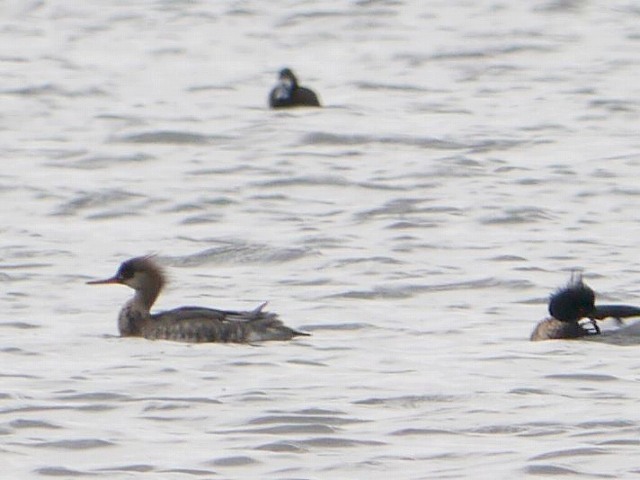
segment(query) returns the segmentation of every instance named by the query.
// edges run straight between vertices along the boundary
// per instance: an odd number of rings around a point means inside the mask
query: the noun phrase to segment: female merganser
[[[288,68],[284,68],[279,73],[279,81],[276,87],[274,87],[270,93],[269,100],[269,104],[271,108],[282,108],[300,106],[308,106],[319,107],[321,106],[317,96],[312,90],[298,85],[297,79],[293,72]]]
[[[231,311],[189,306],[152,314],[150,310],[165,283],[165,277],[162,270],[149,255],[130,259],[121,264],[115,276],[107,279],[87,282],[89,284],[123,284],[135,290],[135,296],[124,305],[119,314],[118,325],[121,336],[131,336],[142,337],[152,340],[160,339],[189,342],[220,342],[249,343],[272,340],[289,340],[296,336],[308,336],[308,334],[294,330],[286,326],[278,319],[277,314],[263,311],[265,302],[252,311]]]
[[[619,321],[623,318],[640,315],[640,308],[626,305],[595,305],[595,292],[583,282],[581,275],[573,273],[566,287],[557,290],[549,299],[549,312],[551,317],[539,322],[529,338],[533,341],[555,339],[571,339],[600,334],[600,330],[595,320],[601,320],[605,318],[612,317]],[[588,322],[580,323],[583,318],[589,318]]]

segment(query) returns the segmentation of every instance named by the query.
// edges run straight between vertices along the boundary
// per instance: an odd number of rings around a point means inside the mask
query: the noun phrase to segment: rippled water
[[[92,2],[10,1],[0,7],[1,173],[0,280],[3,284],[0,359],[0,451],[6,478],[236,478],[311,479],[342,478],[512,478],[546,476],[625,478],[640,473],[637,399],[640,394],[637,325],[595,341],[528,342],[529,333],[546,312],[546,298],[578,267],[603,302],[639,304],[637,239],[640,232],[637,125],[640,108],[640,10],[634,2],[547,1],[531,2],[381,0],[342,2],[158,1]],[[115,315],[130,293],[122,288],[88,287],[85,280],[110,276],[124,258],[155,252],[173,280],[157,308],[196,304],[226,308],[252,308],[266,299],[288,325],[312,333],[311,338],[261,345],[193,345],[118,338]],[[316,90],[326,108],[275,112],[266,109],[267,94],[282,66],[292,66],[303,84]]]

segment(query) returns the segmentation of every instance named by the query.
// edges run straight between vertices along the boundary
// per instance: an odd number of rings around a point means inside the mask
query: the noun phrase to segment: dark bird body
[[[123,263],[114,277],[103,280],[88,282],[90,284],[124,284],[135,290],[135,296],[125,303],[118,316],[118,325],[121,336],[143,337],[152,340],[161,339],[188,342],[212,342],[251,343],[272,340],[289,340],[296,336],[304,336],[308,335],[285,326],[278,318],[277,314],[263,311],[265,303],[250,311],[241,311],[221,310],[202,307],[187,306],[151,314],[150,310],[165,283],[165,277],[160,267],[149,257],[135,257]]]
[[[595,292],[583,282],[581,275],[573,275],[566,287],[558,290],[550,296],[549,305],[550,317],[538,323],[531,335],[530,339],[533,341],[555,339],[571,339],[600,334],[600,330],[595,320],[600,320],[610,317],[618,319],[640,315],[640,308],[626,305],[595,305]],[[580,323],[584,319],[589,319],[589,321]]]
[[[296,77],[290,69],[286,68],[280,71],[278,84],[271,91],[269,97],[269,104],[271,108],[283,108],[300,106],[321,107],[320,103],[316,94],[310,89],[300,86]]]

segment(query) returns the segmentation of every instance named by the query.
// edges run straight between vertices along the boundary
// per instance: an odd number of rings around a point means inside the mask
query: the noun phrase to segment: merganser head
[[[145,289],[152,285],[158,291],[164,286],[165,278],[163,270],[153,260],[153,256],[143,256],[130,259],[122,263],[114,276],[103,280],[89,281],[88,284],[96,285],[99,284],[122,284],[128,286],[136,291]]]
[[[595,292],[583,282],[581,274],[574,272],[571,277],[566,287],[560,289],[551,295],[549,303],[549,314],[558,320],[566,322],[576,322],[583,318],[593,316],[595,309]]]

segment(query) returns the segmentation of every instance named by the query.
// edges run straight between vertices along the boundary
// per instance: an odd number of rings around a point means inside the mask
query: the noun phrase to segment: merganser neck
[[[159,295],[164,285],[164,279],[160,276],[148,275],[145,281],[138,286],[135,291],[134,302],[145,308],[147,313],[148,314]]]

